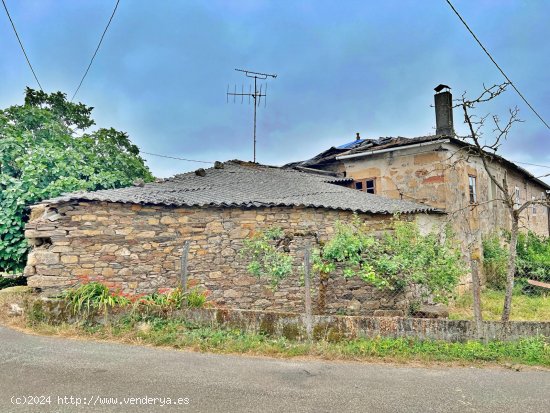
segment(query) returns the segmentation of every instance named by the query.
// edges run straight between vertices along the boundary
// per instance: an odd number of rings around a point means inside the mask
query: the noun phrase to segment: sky
[[[328,148],[352,141],[358,131],[364,139],[391,136],[415,137],[435,133],[433,88],[441,83],[451,86],[454,96],[477,95],[484,87],[505,81],[444,0],[364,0],[360,1],[288,0],[172,0],[122,0],[98,54],[75,100],[94,107],[93,115],[98,127],[113,127],[126,132],[142,151],[203,161],[252,160],[253,105],[226,100],[227,87],[247,88],[252,82],[234,68],[277,74],[277,78],[267,80],[267,106],[258,108],[257,149],[259,163],[278,165],[308,158]],[[46,92],[61,91],[72,97],[114,8],[115,0],[5,0],[34,68]],[[550,124],[550,84],[548,77],[550,62],[550,0],[453,0],[453,4],[506,73],[545,120]],[[479,114],[493,113],[505,119],[509,108],[518,107],[523,122],[515,125],[500,152],[510,160],[550,166],[550,132],[511,88],[496,100],[479,108]],[[25,86],[37,88],[5,13],[0,16],[0,108],[23,103]],[[203,164],[143,155],[155,176],[164,177],[206,166]],[[455,110],[455,129],[460,136],[467,133],[459,112]],[[520,164],[537,176],[550,174],[550,169]],[[492,128],[488,127],[485,136],[491,136]]]

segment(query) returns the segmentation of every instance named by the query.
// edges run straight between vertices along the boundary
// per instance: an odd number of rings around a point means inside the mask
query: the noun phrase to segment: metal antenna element
[[[261,83],[258,90],[258,80],[265,80],[269,78],[277,78],[277,74],[271,74],[255,72],[249,70],[239,69],[235,69],[236,71],[244,73],[248,78],[254,78],[254,92],[249,84],[249,93],[244,92],[244,84],[241,89],[241,93],[237,93],[236,84],[233,92],[230,92],[229,86],[228,84],[226,95],[227,101],[229,104],[229,97],[233,95],[233,103],[236,103],[236,96],[241,96],[241,102],[243,104],[244,96],[248,96],[249,104],[251,96],[253,98],[254,108],[253,142],[253,162],[256,163],[256,135],[257,113],[257,107],[259,107],[261,103],[261,98],[264,97],[264,107],[266,107],[267,95],[267,82],[262,92],[262,87]]]

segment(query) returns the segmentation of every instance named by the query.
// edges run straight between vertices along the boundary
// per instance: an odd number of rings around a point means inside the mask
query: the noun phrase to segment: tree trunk
[[[472,276],[472,282],[473,304],[474,321],[475,321],[478,334],[481,334],[482,328],[482,320],[481,297],[480,293],[481,285],[479,274],[479,261],[477,257],[474,252],[470,251],[470,264]]]
[[[517,243],[519,227],[518,221],[519,217],[513,211],[512,216],[512,222],[511,235],[509,249],[508,270],[506,284],[506,290],[503,311],[501,320],[504,322],[508,322],[510,317],[512,301],[512,298],[516,268]]]

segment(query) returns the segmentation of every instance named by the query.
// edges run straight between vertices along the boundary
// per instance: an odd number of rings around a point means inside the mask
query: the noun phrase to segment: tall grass
[[[521,286],[517,286],[514,291],[512,302],[511,320],[520,321],[550,321],[550,294],[530,295],[526,295],[522,293]],[[504,291],[487,289],[481,293],[483,318],[487,320],[497,321],[501,319],[502,310],[504,301]],[[473,315],[472,309],[473,299],[471,292],[467,292],[458,298],[450,308],[450,319],[462,319],[473,320]]]

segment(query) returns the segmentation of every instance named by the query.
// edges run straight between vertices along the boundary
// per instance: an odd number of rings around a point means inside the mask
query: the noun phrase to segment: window
[[[476,181],[476,176],[469,175],[469,195],[470,203],[473,204],[477,203]]]
[[[365,191],[368,193],[375,194],[375,179],[369,179],[365,181]]]
[[[532,204],[532,214],[535,215],[536,215],[537,211],[537,206],[536,204]],[[535,202],[536,200],[536,196],[533,195],[532,197],[532,201]]]
[[[520,191],[519,187],[516,186],[515,189],[514,194],[515,192],[515,202],[514,202],[516,207],[519,207],[520,205]]]
[[[368,179],[356,180],[353,184],[352,188],[354,188],[357,190],[364,191],[368,193],[375,194],[376,192],[376,178],[370,178]]]

